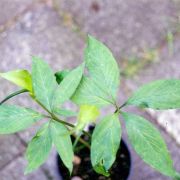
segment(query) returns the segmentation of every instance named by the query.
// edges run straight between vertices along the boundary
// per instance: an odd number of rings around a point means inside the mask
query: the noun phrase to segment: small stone
[[[80,157],[79,157],[75,155],[73,161],[73,162],[75,165],[79,165],[81,162],[81,161]]]
[[[70,179],[72,180],[81,180],[83,179],[77,176],[75,176]]]

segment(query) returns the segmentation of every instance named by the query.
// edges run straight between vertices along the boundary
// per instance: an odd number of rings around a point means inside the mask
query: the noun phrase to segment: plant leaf
[[[26,70],[13,70],[15,71],[11,71],[4,73],[0,73],[0,76],[5,79],[8,80],[13,83],[31,92],[32,92],[32,81],[30,73]]]
[[[155,81],[151,83],[145,85],[138,89],[129,99],[126,104],[127,105],[133,105],[137,106],[150,108],[157,109],[169,109],[180,108],[180,80],[176,79],[172,79],[170,80],[161,80]]]
[[[170,176],[174,176],[175,174],[175,169],[174,171],[172,160],[165,143],[159,132],[150,122],[146,120],[142,117],[132,114],[128,113],[122,113],[126,123],[126,127],[129,139],[133,147],[137,153],[145,162],[158,171],[165,175]]]
[[[180,180],[180,173],[177,172],[175,175],[174,180]]]
[[[115,114],[107,116],[101,120],[99,124],[97,124],[94,131],[92,136],[91,153],[91,159],[92,165],[96,172],[104,175],[107,176],[109,175],[108,171],[114,162],[116,158],[116,154],[119,148],[121,136],[121,127],[120,122],[118,118],[118,114]]]
[[[61,116],[68,117],[72,117],[77,116],[77,113],[73,111],[65,109],[55,109],[54,112],[55,113]]]
[[[100,113],[99,109],[95,106],[91,105],[81,105],[80,108],[78,115],[78,122],[76,128],[76,130],[82,130],[88,123],[95,122],[95,121],[100,114]]]
[[[50,67],[49,67],[47,63],[44,62],[44,61],[37,57],[33,57],[32,74],[33,87],[35,96],[37,100],[41,103],[50,111],[51,111],[52,102],[54,91],[57,85],[54,74]]]
[[[86,65],[89,71],[90,75],[96,85],[97,84],[102,89],[106,92],[109,97],[109,99],[115,101],[116,99],[117,91],[119,86],[120,78],[120,74],[118,66],[110,50],[103,44],[92,36],[88,36],[88,45],[85,51],[85,59]]]
[[[114,103],[108,100],[109,98],[106,93],[95,84],[92,79],[91,79],[87,77],[83,76],[82,80],[81,80],[80,84],[71,99],[72,99],[73,102],[79,105],[88,104],[92,105],[96,105],[98,107],[106,106]]]
[[[81,105],[86,104],[95,105],[99,107],[106,106],[111,104],[115,104],[116,100],[116,96],[120,80],[120,74],[118,66],[112,54],[108,48],[100,42],[98,41],[94,38],[90,36],[88,38],[88,45],[85,51],[85,58],[86,66],[89,72],[89,76],[87,77],[84,76],[74,95],[72,99],[76,104]]]
[[[70,71],[71,70],[61,70],[63,71],[59,71],[55,73],[56,80],[59,85],[66,76],[67,76]]]
[[[32,139],[28,145],[26,152],[26,157],[28,161],[28,165],[25,171],[25,174],[27,174],[38,168],[38,167],[44,163],[48,156],[50,152],[52,145],[52,141],[49,127],[49,123],[47,123],[37,132],[36,136]]]
[[[84,64],[81,65],[67,74],[67,75],[61,82],[57,88],[54,95],[53,101],[53,105],[54,109],[58,107],[58,105],[62,104],[66,101],[69,100],[77,88],[81,80],[84,69]]]
[[[66,127],[62,124],[53,120],[52,120],[50,124],[51,130],[51,134],[53,142],[64,164],[69,170],[70,174],[71,174],[73,166],[73,157],[74,157],[72,144],[70,136],[70,133]]]
[[[34,123],[43,117],[42,115],[30,109],[16,106],[12,105],[1,105],[0,108],[0,134],[5,134],[14,133],[23,130],[27,128]]]

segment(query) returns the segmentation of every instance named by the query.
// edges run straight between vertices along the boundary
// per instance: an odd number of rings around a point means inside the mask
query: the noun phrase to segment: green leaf
[[[120,122],[118,118],[118,114],[115,114],[107,116],[101,120],[99,124],[97,124],[94,131],[92,136],[91,153],[91,159],[92,165],[96,172],[104,175],[107,176],[109,175],[108,171],[114,162],[116,158],[116,154],[119,148],[121,136],[121,127]]]
[[[62,81],[57,88],[54,95],[53,100],[53,107],[54,109],[58,107],[58,105],[63,104],[65,101],[69,100],[77,88],[81,80],[84,69],[84,64],[81,65],[67,74],[67,75]]]
[[[116,100],[116,96],[120,80],[120,74],[117,63],[116,62],[112,54],[108,48],[100,42],[93,38],[94,37],[89,36],[88,41],[88,45],[85,51],[85,58],[86,66],[89,72],[89,76],[87,77],[84,76],[77,90],[72,98],[72,99],[76,104],[81,105],[86,104],[95,105],[99,107],[106,106],[111,104],[115,104]]]
[[[146,120],[142,117],[132,114],[128,113],[122,113],[126,123],[126,127],[129,139],[133,147],[137,153],[145,162],[158,171],[165,175],[170,176],[174,176],[175,174],[175,169],[174,171],[172,160],[165,143],[159,132],[150,122]]]
[[[110,50],[103,44],[102,43],[91,36],[88,36],[88,45],[85,51],[85,59],[86,65],[89,71],[90,75],[94,82],[96,84],[102,89],[106,92],[109,97],[109,99],[115,101],[116,99],[117,91],[119,86],[120,78],[120,74],[118,66]]]
[[[58,115],[66,117],[72,117],[77,116],[77,113],[73,111],[65,109],[55,109],[54,112],[55,113]]]
[[[25,171],[25,174],[27,174],[38,168],[38,167],[44,163],[48,156],[50,152],[52,145],[52,141],[49,127],[49,123],[47,123],[37,132],[36,136],[32,139],[28,145],[26,152],[26,157],[28,161],[28,165]]]
[[[81,105],[80,108],[80,110],[78,114],[78,122],[76,128],[78,130],[82,130],[88,123],[95,122],[95,121],[100,114],[100,113],[99,109],[95,106],[91,105]]]
[[[180,173],[177,172],[175,175],[174,180],[180,180]]]
[[[74,157],[72,144],[70,136],[70,133],[66,127],[62,124],[58,122],[52,120],[50,124],[51,130],[51,134],[53,142],[64,164],[69,170],[70,174],[71,174],[73,166],[73,157]]]
[[[92,105],[96,105],[97,107],[101,107],[106,106],[114,103],[108,100],[109,98],[105,91],[100,88],[93,82],[93,80],[87,77],[83,76],[82,80],[81,80],[80,84],[77,89],[72,98],[71,98],[73,102],[79,105],[88,104]]]
[[[103,161],[101,162],[94,167],[95,171],[98,173],[103,175],[104,176],[109,177],[110,175],[111,174],[107,171],[106,170],[103,165]]]
[[[59,71],[55,73],[56,80],[59,85],[65,77],[69,74],[70,70],[61,70],[63,71]]]
[[[30,109],[16,106],[10,105],[1,105],[0,108],[0,134],[5,134],[14,133],[23,130],[27,128],[34,123],[43,117],[42,115]]]
[[[0,75],[1,77],[6,79],[7,80],[8,80],[13,83],[25,89],[30,91],[31,93],[32,91],[32,81],[30,73],[26,70],[14,70],[16,71],[11,71],[4,73],[0,73]]]
[[[129,99],[126,103],[126,105],[133,105],[137,106],[150,108],[157,109],[169,109],[180,108],[180,80],[176,79],[172,79],[170,80],[161,80],[155,81],[151,83],[145,85],[138,89]]]
[[[33,57],[32,74],[33,87],[35,96],[38,101],[42,104],[50,111],[51,111],[52,102],[54,91],[57,85],[54,74],[50,67],[49,67],[47,63],[46,63],[42,60],[36,57]]]

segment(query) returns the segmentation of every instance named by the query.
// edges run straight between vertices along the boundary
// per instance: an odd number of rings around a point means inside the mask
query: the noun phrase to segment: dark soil
[[[73,171],[71,177],[75,177],[73,176],[79,177],[84,180],[126,180],[129,174],[130,168],[131,163],[130,154],[123,140],[121,140],[121,144],[117,154],[117,157],[115,162],[110,170],[111,177],[105,177],[96,173],[93,169],[91,164],[90,157],[90,153],[89,149],[83,146],[82,144],[78,143],[75,150],[75,157]],[[57,159],[58,163],[58,169],[63,179],[64,180],[70,180],[69,172],[63,164],[61,160],[58,155]],[[88,139],[85,135],[83,138],[88,141]],[[72,138],[72,141],[74,141],[74,138]]]

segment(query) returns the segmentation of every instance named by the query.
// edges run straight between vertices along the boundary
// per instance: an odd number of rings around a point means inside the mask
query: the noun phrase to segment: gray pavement
[[[77,1],[69,0],[0,0],[0,72],[5,71],[24,68],[30,70],[31,66],[31,55],[37,55],[43,58],[56,70],[74,67],[82,61],[85,44],[84,36],[88,33],[93,35],[108,45],[112,50],[121,68],[126,67],[127,72],[132,76],[126,74],[122,76],[122,88],[119,92],[119,99],[122,103],[127,96],[141,85],[156,79],[169,78],[180,78],[180,43],[179,28],[180,2],[173,0],[115,0],[111,1],[105,0],[96,1],[90,0],[89,1],[81,0]],[[26,131],[14,135],[0,136],[0,179],[5,180],[28,180],[33,179],[42,180],[51,179],[58,180],[59,178],[56,169],[56,153],[54,149],[45,164],[31,175],[26,176],[22,175],[25,168],[26,162],[23,155],[27,143],[35,133],[41,123],[36,127],[34,126]],[[178,116],[178,112],[174,111],[168,114],[165,120],[171,130],[169,131],[162,121],[162,114],[166,117],[162,111],[160,116],[157,112],[147,111],[140,111],[133,109],[134,112],[141,113],[158,126],[167,143],[175,163],[175,167],[180,171],[180,166],[178,162],[180,159],[180,153],[177,139],[178,133],[173,134],[171,129],[177,129],[180,133],[180,126],[177,125]],[[169,179],[156,172],[148,166],[135,154],[133,150],[129,147],[133,157],[132,174],[129,180],[164,180]],[[8,102],[31,107],[38,108],[25,94],[13,99]],[[0,80],[1,88],[0,95],[0,99],[18,88],[1,79]],[[168,31],[174,32],[174,52],[171,57],[168,52],[166,37]],[[155,57],[151,55],[152,51],[156,53]],[[124,133],[123,138],[127,140],[126,133]],[[135,65],[131,62],[135,58]],[[172,115],[177,114],[176,118]]]

